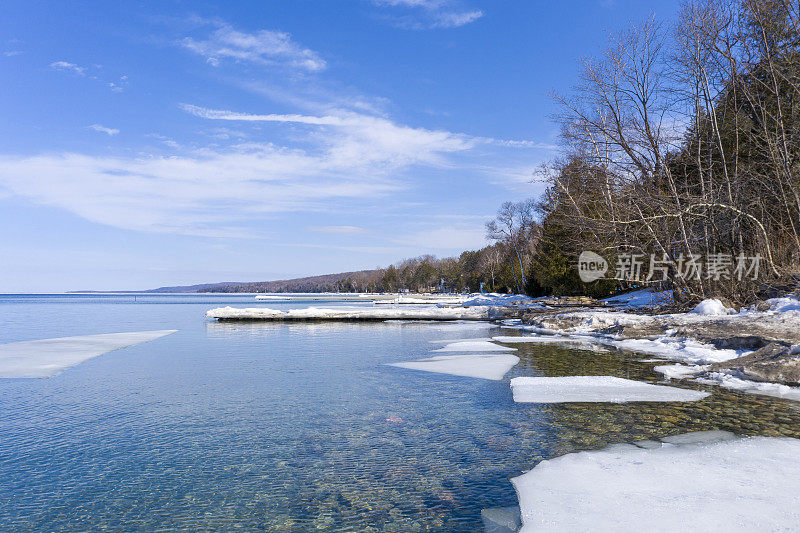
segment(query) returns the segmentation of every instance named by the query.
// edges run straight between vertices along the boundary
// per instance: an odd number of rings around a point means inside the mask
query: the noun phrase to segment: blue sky
[[[425,253],[447,256],[484,246],[484,225],[502,201],[536,196],[540,187],[530,182],[532,170],[557,154],[558,131],[548,116],[555,110],[548,93],[567,90],[577,79],[580,57],[597,53],[611,33],[650,14],[669,19],[678,9],[678,1],[328,0],[275,0],[258,2],[4,2],[0,36],[0,292],[136,289],[205,282],[265,280],[376,267]]]

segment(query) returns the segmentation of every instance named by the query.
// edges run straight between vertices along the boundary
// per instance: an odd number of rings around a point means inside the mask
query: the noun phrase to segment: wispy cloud
[[[3,55],[7,57],[11,57],[23,54],[23,51],[19,50],[10,50],[4,52]]]
[[[370,231],[366,229],[358,226],[346,225],[333,225],[329,226],[310,226],[306,228],[307,230],[320,233],[349,235],[358,234],[364,234]]]
[[[209,109],[182,103],[184,110],[199,117],[216,120],[258,122],[290,123],[335,130],[313,136],[324,148],[328,164],[365,168],[378,171],[413,164],[437,165],[445,163],[443,155],[469,150],[481,141],[466,135],[440,130],[431,130],[400,125],[386,118],[345,111],[323,116],[311,116],[295,114],[251,114]]]
[[[135,158],[93,156],[73,153],[47,154],[31,157],[0,157],[0,184],[17,195],[29,198],[39,203],[63,208],[91,221],[122,228],[154,232],[214,236],[253,236],[253,231],[244,228],[250,222],[271,213],[304,210],[326,210],[332,202],[344,199],[375,199],[401,187],[387,176],[366,175],[327,156],[320,156],[272,147],[250,145],[229,151],[167,157],[147,156]]]
[[[57,61],[50,63],[50,67],[55,70],[67,72],[72,72],[81,75],[85,75],[86,68],[77,65],[77,64],[65,61]]]
[[[417,11],[416,15],[402,15],[394,18],[397,25],[411,29],[455,28],[469,24],[481,18],[484,14],[481,10],[461,8],[458,2],[454,0],[373,0],[374,4],[396,8],[402,8],[408,11]]]
[[[114,128],[110,128],[103,126],[99,124],[91,124],[88,128],[98,132],[105,133],[110,136],[118,135],[119,130]]]
[[[312,72],[326,69],[326,62],[317,53],[296,43],[288,33],[269,30],[261,30],[251,33],[239,31],[225,23],[215,23],[217,27],[207,38],[200,40],[188,37],[181,40],[181,45],[191,51],[204,56],[209,64],[217,66],[225,59],[248,62],[265,65],[284,66]]]

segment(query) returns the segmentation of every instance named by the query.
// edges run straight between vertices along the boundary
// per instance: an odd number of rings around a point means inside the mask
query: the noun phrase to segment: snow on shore
[[[17,342],[0,345],[0,378],[39,378],[50,377],[87,360],[115,350],[156,339],[176,332],[178,330],[163,330],[159,331],[148,331],[79,336]]]
[[[671,290],[655,292],[649,289],[641,289],[602,300],[611,305],[623,308],[631,308],[650,307],[670,302],[673,300],[672,294]]]
[[[752,437],[732,440],[694,439],[688,434],[662,443],[652,442],[649,449],[632,445],[616,445],[597,451],[573,453],[541,462],[530,471],[511,480],[519,496],[523,526],[519,533],[543,531],[637,532],[647,530],[684,532],[713,531],[793,531],[800,521],[800,440],[789,438]]]
[[[514,402],[537,403],[605,402],[618,403],[655,401],[659,402],[682,401],[696,401],[710,395],[706,392],[658,385],[610,376],[562,376],[558,377],[518,377],[511,380]]]
[[[397,367],[458,376],[479,378],[490,380],[501,380],[506,373],[519,362],[519,358],[513,355],[503,354],[471,354],[467,355],[461,355],[439,356],[413,361],[393,363],[387,365]]]
[[[323,308],[313,307],[284,311],[267,308],[241,308],[225,307],[212,309],[206,312],[206,317],[220,319],[249,320],[487,320],[493,316],[491,308],[482,307],[470,308],[410,307],[343,307]]]

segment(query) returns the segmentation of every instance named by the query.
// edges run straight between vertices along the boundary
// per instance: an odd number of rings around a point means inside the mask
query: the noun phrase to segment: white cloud
[[[2,54],[7,57],[11,57],[15,56],[20,55],[24,52],[23,51],[17,50],[9,50],[11,51],[6,51]]]
[[[450,28],[459,27],[474,22],[483,16],[483,12],[480,10],[471,10],[473,11],[459,12],[441,12],[436,15],[436,21],[433,27],[446,28]]]
[[[481,18],[484,14],[481,10],[466,10],[459,8],[457,2],[453,0],[373,0],[375,4],[397,8],[414,9],[421,11],[421,17],[411,18],[406,16],[396,19],[398,25],[412,29],[455,28],[471,23]]]
[[[312,72],[323,70],[327,64],[317,53],[294,42],[290,34],[278,31],[262,30],[252,33],[239,32],[226,24],[218,24],[218,28],[205,40],[197,40],[187,37],[180,42],[187,49],[205,57],[207,62],[213,66],[218,66],[222,59],[231,59],[265,65],[279,65]]]
[[[118,129],[105,127],[99,124],[91,124],[88,128],[98,132],[105,133],[111,136],[117,135],[120,131]]]
[[[361,227],[349,225],[340,225],[338,226],[312,226],[305,228],[310,231],[322,233],[333,234],[364,234],[370,231]]]
[[[337,115],[312,116],[293,114],[248,114],[202,108],[197,106],[182,104],[184,110],[202,118],[233,121],[291,123],[319,127],[323,130],[323,135],[313,136],[320,141],[326,152],[326,163],[349,168],[360,168],[370,172],[381,172],[387,169],[414,164],[441,165],[446,163],[443,155],[469,150],[482,140],[470,136],[439,130],[430,130],[399,125],[386,118],[341,111]]]
[[[95,222],[135,230],[203,235],[248,235],[254,233],[246,227],[270,213],[307,211],[336,212],[357,205],[375,206],[376,200],[411,186],[420,168],[452,171],[458,167],[455,157],[495,141],[446,131],[405,126],[384,118],[344,111],[317,116],[294,114],[247,114],[183,105],[184,110],[204,119],[249,122],[266,122],[291,125],[292,146],[283,147],[273,143],[240,142],[224,148],[209,146],[192,150],[174,143],[175,155],[168,157],[152,154],[135,157],[110,157],[71,153],[45,154],[34,156],[0,156],[0,185],[13,193],[42,204],[60,207]],[[432,247],[456,248],[479,241],[482,225],[420,232],[412,241]],[[327,226],[316,230],[331,233],[356,232],[355,227]],[[89,127],[113,136],[115,130],[96,124]],[[476,150],[476,157],[485,158],[485,150]]]
[[[86,68],[70,62],[64,61],[54,61],[49,66],[55,70],[61,71],[72,72],[80,75],[84,75]]]
[[[149,157],[133,158],[93,156],[73,153],[49,154],[30,157],[0,157],[0,183],[14,193],[42,204],[63,208],[94,222],[129,229],[157,232],[218,236],[245,235],[249,233],[241,225],[268,213],[304,210],[325,210],[337,199],[376,198],[398,189],[399,185],[385,177],[374,175],[366,176],[326,155],[317,156],[294,150],[284,150],[269,146],[248,146],[243,149],[178,157]]]

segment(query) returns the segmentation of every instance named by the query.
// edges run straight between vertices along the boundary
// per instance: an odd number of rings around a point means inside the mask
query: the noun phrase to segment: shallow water
[[[95,358],[50,379],[0,379],[0,530],[167,530],[171,529],[305,531],[480,531],[482,509],[515,505],[516,498],[509,479],[543,459],[573,451],[697,430],[721,429],[743,434],[800,436],[800,403],[698,386],[715,394],[699,402],[676,404],[513,404],[508,380],[519,375],[609,375],[654,381],[662,377],[632,354],[515,343],[521,362],[500,382],[413,371],[384,364],[429,356],[431,340],[508,334],[481,324],[374,323],[215,323],[202,318],[205,309],[222,305],[257,305],[250,296],[121,296],[40,297],[0,296],[0,310],[4,317],[0,342],[75,335],[176,328],[177,334]],[[303,307],[308,304],[269,303],[269,307]]]

